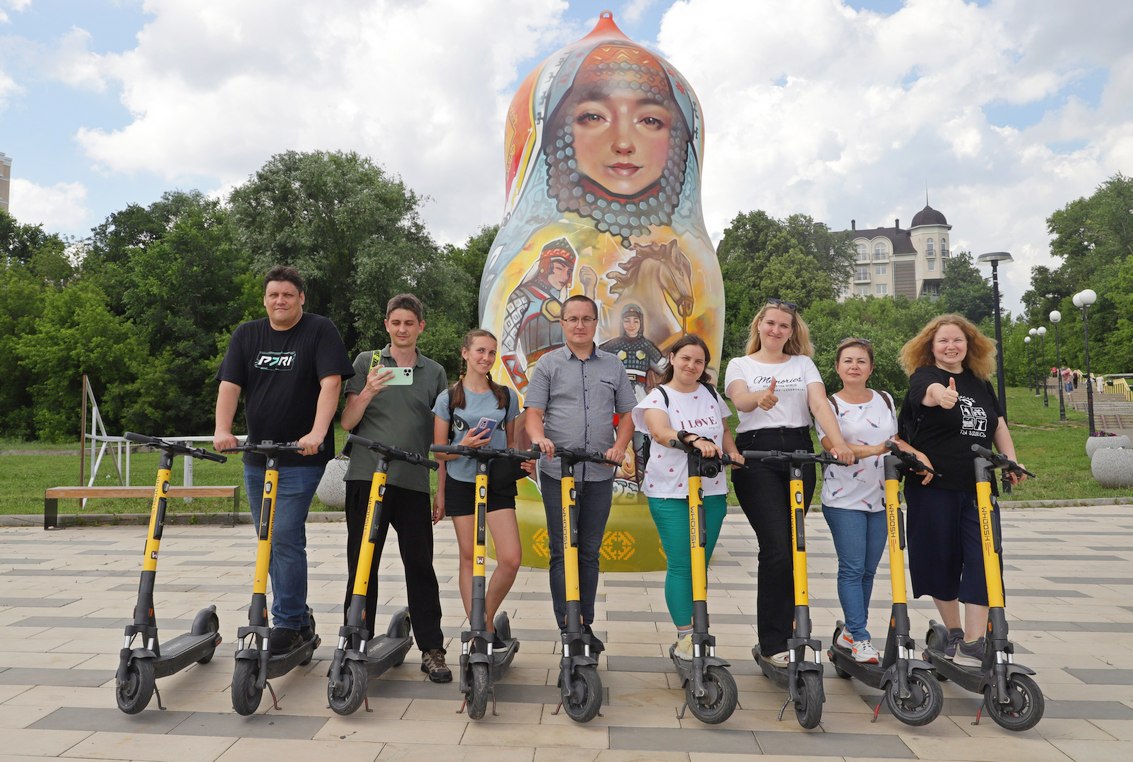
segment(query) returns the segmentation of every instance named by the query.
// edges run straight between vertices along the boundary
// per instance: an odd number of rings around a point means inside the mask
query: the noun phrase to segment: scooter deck
[[[312,658],[315,650],[321,645],[321,638],[316,634],[313,639],[301,643],[290,651],[284,654],[271,655],[268,660],[267,673],[267,678],[271,679],[285,675],[296,667]]]
[[[492,657],[492,666],[494,670],[501,670],[506,668],[510,665],[519,649],[520,643],[518,639],[504,639],[504,648],[493,648]]]
[[[161,656],[154,660],[154,667],[155,677],[164,677],[180,671],[203,657],[218,646],[222,639],[219,633],[215,632],[201,634],[183,633],[161,644]]]
[[[413,640],[410,636],[399,638],[382,635],[368,641],[364,661],[369,675],[379,675],[403,662],[413,645]]]
[[[788,669],[776,667],[763,657],[757,645],[753,650],[753,655],[763,674],[774,682],[779,687],[786,690],[789,686]]]

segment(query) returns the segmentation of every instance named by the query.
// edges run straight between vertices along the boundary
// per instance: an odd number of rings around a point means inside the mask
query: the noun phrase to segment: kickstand
[[[791,702],[791,700],[789,696],[781,708],[778,714],[778,721],[782,721],[785,711],[788,706]]]
[[[463,714],[467,706],[468,698],[466,695],[460,705],[460,706],[456,712],[458,714]]]
[[[166,707],[162,703],[160,693],[155,684],[154,688],[154,692],[157,699],[158,705],[159,710],[166,711]]]
[[[676,718],[679,720],[683,720],[684,717],[688,708],[687,700],[680,708],[676,710]]]
[[[879,714],[882,704],[880,701],[875,708],[873,713],[873,717],[870,723],[877,723]]]
[[[491,689],[492,709],[492,716],[495,717],[499,716],[497,711],[496,702],[496,697],[493,685]]]
[[[364,696],[364,703],[365,711],[372,714],[373,710],[369,707],[368,700],[368,695]]]
[[[977,726],[979,725],[983,709],[983,705],[981,704],[977,711],[975,720],[971,725]]]
[[[557,716],[561,710],[563,706],[563,701],[562,703],[561,699],[556,708],[552,713],[552,716]]]
[[[265,685],[268,689],[272,698],[273,706],[275,710],[280,711],[282,710],[278,703],[277,697],[269,681],[265,681]]]

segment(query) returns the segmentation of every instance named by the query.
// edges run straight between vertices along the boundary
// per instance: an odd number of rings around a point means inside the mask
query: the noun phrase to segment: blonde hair
[[[954,325],[962,330],[967,342],[967,352],[961,365],[980,378],[989,379],[994,370],[996,345],[994,341],[982,334],[974,324],[961,315],[951,313],[938,316],[933,319],[914,337],[904,344],[900,352],[900,362],[907,375],[911,375],[921,367],[935,366],[936,363],[932,347],[936,332],[944,325]]]
[[[797,309],[792,309],[782,304],[774,304],[768,303],[759,310],[751,322],[745,353],[750,355],[758,351],[761,347],[761,339],[758,332],[758,325],[770,309],[776,309],[792,315],[792,332],[784,346],[783,350],[786,355],[804,355],[812,358],[815,351],[810,339],[808,326],[802,318]]]

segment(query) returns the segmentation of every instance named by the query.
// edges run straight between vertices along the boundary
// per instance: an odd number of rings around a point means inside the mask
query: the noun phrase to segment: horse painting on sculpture
[[[645,336],[663,352],[674,342],[688,332],[687,320],[695,306],[691,262],[679,247],[677,239],[666,243],[635,244],[633,256],[617,265],[622,271],[610,271],[605,275],[612,283],[608,291],[617,298],[608,309],[610,314],[620,315],[622,306],[630,303],[639,305],[650,318],[645,327]]]

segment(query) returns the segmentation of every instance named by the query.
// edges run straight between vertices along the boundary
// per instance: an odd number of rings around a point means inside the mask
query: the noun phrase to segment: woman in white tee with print
[[[649,457],[642,485],[667,558],[665,589],[666,604],[677,631],[676,653],[681,659],[692,660],[692,588],[689,540],[688,467],[686,451],[667,446],[673,440],[681,439],[709,458],[724,453],[737,462],[743,463],[726,422],[730,414],[729,408],[710,385],[707,370],[710,354],[705,342],[697,336],[687,334],[673,345],[661,387],[653,389],[631,412],[637,430],[651,437]],[[727,483],[722,471],[718,477],[702,481],[706,550],[706,561],[710,559],[726,513]]]
[[[831,396],[829,404],[836,415],[840,432],[858,461],[850,468],[826,466],[821,497],[823,515],[830,528],[838,558],[837,588],[845,623],[835,642],[835,646],[850,650],[854,660],[865,663],[878,663],[879,657],[867,628],[868,611],[875,573],[887,541],[883,459],[887,452],[886,442],[893,441],[928,464],[926,457],[897,438],[897,422],[892,396],[866,387],[875,365],[872,345],[866,339],[846,338],[836,350],[835,367],[843,388]],[[820,424],[818,432],[822,445],[829,450],[831,441]]]
[[[736,441],[739,450],[813,451],[810,435],[812,413],[832,439],[832,454],[849,464],[854,457],[846,446],[826,398],[825,386],[811,358],[813,351],[808,329],[795,304],[773,299],[759,310],[751,325],[746,356],[734,358],[728,364],[725,376],[725,390],[739,413]],[[784,463],[759,463],[733,471],[733,482],[741,507],[758,538],[757,627],[761,656],[775,667],[787,667],[787,639],[791,637],[794,605],[789,497],[789,473]],[[804,507],[810,504],[817,476],[812,467],[804,469]]]

